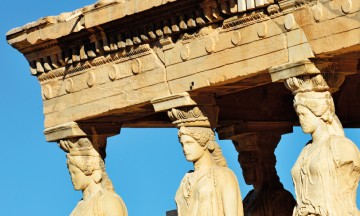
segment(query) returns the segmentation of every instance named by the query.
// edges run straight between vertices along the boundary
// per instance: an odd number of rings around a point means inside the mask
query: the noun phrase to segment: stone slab
[[[319,74],[320,72],[312,62],[308,60],[303,60],[297,62],[291,63],[287,63],[283,65],[277,66],[274,67],[269,70],[273,82],[282,81],[286,80],[288,78],[303,75],[315,74]]]

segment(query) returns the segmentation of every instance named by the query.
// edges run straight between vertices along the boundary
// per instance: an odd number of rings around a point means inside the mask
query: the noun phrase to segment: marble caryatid
[[[233,139],[236,148],[239,153],[238,160],[242,169],[244,178],[246,183],[253,185],[254,189],[247,194],[243,201],[245,216],[291,216],[296,202],[289,191],[285,190],[279,178],[275,167],[276,163],[276,159],[274,151],[281,138],[281,134],[271,133],[251,133],[238,136]]]
[[[352,141],[345,137],[342,125],[335,113],[334,103],[330,92],[331,80],[326,81],[322,75],[317,75],[312,77],[308,76],[289,78],[286,82],[286,86],[295,94],[294,103],[294,107],[298,116],[303,132],[311,134],[312,138],[305,146],[291,171],[294,183],[297,200],[297,204],[293,212],[293,216],[317,215],[326,216],[345,216],[360,215],[356,205],[356,192],[358,185],[360,174],[360,154],[358,149]]]
[[[208,126],[201,124],[207,121],[205,116],[201,123],[197,122],[195,117],[191,120],[188,118],[182,122],[182,120],[178,121],[179,130],[178,135],[186,160],[194,164],[194,170],[187,173],[182,180],[180,186],[177,191],[175,199],[177,206],[178,216],[243,216],[243,210],[240,191],[235,174],[228,168],[220,147],[215,141],[214,131]],[[199,116],[201,112],[197,107],[187,113],[191,115]],[[180,113],[185,114],[178,110],[178,114]],[[177,111],[173,109],[173,114]]]
[[[106,172],[103,158],[105,152],[101,149],[95,150],[89,138],[82,138],[78,139],[61,140],[59,144],[61,148],[67,152],[67,163],[72,182],[75,190],[81,190],[83,193],[83,197],[69,216],[127,216],[127,209],[122,199],[115,193],[113,185]]]

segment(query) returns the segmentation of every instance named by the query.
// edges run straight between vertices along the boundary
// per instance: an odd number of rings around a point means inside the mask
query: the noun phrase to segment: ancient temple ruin
[[[24,55],[29,64],[30,72],[41,84],[45,120],[44,124],[46,141],[57,141],[60,147],[68,153],[68,165],[71,172],[85,173],[95,191],[106,191],[97,196],[96,202],[102,215],[111,210],[118,211],[118,215],[127,215],[125,206],[120,197],[111,191],[111,182],[107,177],[103,161],[105,157],[106,139],[119,133],[121,127],[178,127],[180,140],[185,148],[187,142],[197,142],[207,153],[209,158],[221,155],[210,131],[216,131],[221,139],[231,139],[239,153],[239,161],[250,184],[254,184],[255,191],[248,193],[241,207],[241,202],[235,202],[236,209],[218,204],[212,211],[218,211],[219,215],[254,215],[359,215],[355,202],[356,190],[360,175],[360,153],[356,146],[344,136],[343,128],[360,128],[360,65],[360,0],[350,0],[101,0],[96,3],[68,13],[42,18],[35,22],[10,30],[7,34],[8,43]],[[301,125],[304,132],[312,135],[313,141],[306,146],[292,171],[297,197],[293,198],[282,186],[276,174],[274,151],[282,134],[291,133],[294,125]],[[224,163],[220,161],[210,165],[216,182],[220,185],[223,178],[236,183]],[[195,211],[190,207],[180,215],[196,215],[205,210],[200,208]],[[195,168],[194,176],[187,174],[183,180],[192,185],[191,178],[202,178]],[[189,191],[179,197],[178,207],[183,205],[181,199],[194,200]],[[220,189],[214,189],[221,199],[227,198]],[[77,210],[95,203],[78,203]],[[261,181],[254,181],[252,172],[261,175]],[[87,189],[74,179],[80,191]],[[273,200],[270,194],[278,194],[279,200]],[[197,139],[196,132],[206,137]],[[263,187],[257,192],[255,184]],[[86,215],[100,215],[92,211]],[[189,157],[189,161],[198,161]]]

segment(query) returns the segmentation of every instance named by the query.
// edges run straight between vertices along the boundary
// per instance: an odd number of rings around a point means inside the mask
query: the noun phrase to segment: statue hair
[[[187,127],[183,126],[179,128],[178,136],[180,140],[181,135],[186,135],[190,136],[196,140],[202,147],[207,146],[208,151],[210,152],[217,165],[223,167],[227,167],[227,163],[222,153],[221,147],[219,145],[215,140],[215,136],[214,132],[211,128],[203,127]]]
[[[317,117],[318,117],[328,124],[332,134],[340,136],[344,136],[344,131],[341,123],[335,113],[335,106],[330,91],[319,92],[311,91],[307,92],[297,93],[294,98],[294,107],[296,110],[297,106],[302,106],[308,109]]]
[[[86,176],[90,176],[97,170],[101,171],[101,178],[98,183],[102,185],[103,189],[110,191],[114,191],[114,189],[113,185],[106,172],[104,160],[99,156],[72,156],[69,154],[67,155],[68,161],[67,159],[68,164],[70,164],[75,166],[81,170]]]

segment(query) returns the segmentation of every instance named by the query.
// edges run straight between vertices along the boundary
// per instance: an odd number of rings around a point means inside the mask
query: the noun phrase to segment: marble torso
[[[106,216],[104,213],[102,209],[103,203],[104,201],[108,201],[110,200],[115,202],[119,202],[120,204],[123,208],[122,212],[127,212],[125,205],[122,199],[115,193],[110,191],[105,191],[107,192],[99,192],[94,196],[91,198],[87,200],[80,200],[76,207],[75,208],[70,215],[71,216]]]
[[[320,145],[310,143],[305,146],[300,155],[292,170],[292,174],[297,198],[297,205],[294,210],[293,216],[319,215],[324,216],[347,216],[360,215],[356,207],[355,201],[356,191],[360,175],[359,162],[359,154],[356,146],[351,141],[344,137],[332,136]]]
[[[179,216],[221,216],[225,215],[224,210],[223,202],[221,192],[222,185],[227,183],[222,180],[221,176],[232,176],[233,180],[237,181],[235,176],[231,170],[225,167],[213,166],[213,167],[203,170],[192,172],[187,173],[184,177],[176,194],[175,198],[177,206]],[[238,193],[238,200],[241,202],[240,193]],[[239,191],[239,187],[234,189]],[[243,215],[239,211],[238,215]],[[242,205],[240,203],[237,205]]]
[[[279,188],[266,188],[261,191],[257,194],[255,194],[254,190],[251,190],[243,200],[244,210],[246,216],[291,216],[292,212],[295,205],[295,201],[291,193],[280,186]]]

